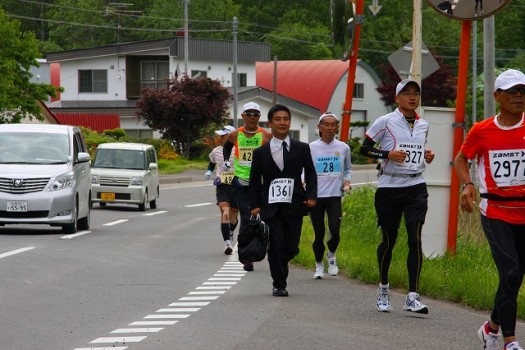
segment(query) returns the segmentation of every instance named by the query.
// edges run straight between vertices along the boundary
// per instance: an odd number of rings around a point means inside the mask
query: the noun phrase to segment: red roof
[[[120,128],[120,119],[119,115],[113,114],[95,114],[67,113],[56,113],[55,116],[60,124],[68,125],[81,126],[89,128],[100,133],[107,129],[111,130],[116,128]]]
[[[350,63],[337,60],[309,60],[305,61],[277,61],[277,93],[296,100],[319,109],[322,113],[326,111],[336,87],[348,70]],[[256,62],[256,85],[273,92],[274,62]]]

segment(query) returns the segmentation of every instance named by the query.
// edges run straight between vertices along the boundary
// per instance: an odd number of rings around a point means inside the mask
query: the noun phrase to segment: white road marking
[[[197,207],[211,205],[213,204],[209,202],[204,202],[206,203],[201,203],[190,205],[185,205],[184,207],[188,208]]]
[[[210,290],[212,291],[196,291],[188,293],[190,295],[204,295],[219,294],[223,294],[226,292],[224,291]]]
[[[126,222],[129,221],[125,219],[121,219],[119,220],[118,220],[104,224],[104,226],[111,226]]]
[[[157,325],[155,326],[164,325],[172,325],[178,322],[179,321],[137,321],[130,324],[132,326],[140,326],[138,325],[145,326],[150,326]]]
[[[11,251],[1,254],[0,253],[0,258],[2,258],[10,256],[27,251],[34,249],[36,247],[26,247]]]
[[[219,296],[197,296],[195,297],[183,297],[178,300],[183,301],[189,301],[206,300],[215,300],[219,298]]]
[[[159,211],[150,213],[144,214],[141,215],[147,216],[151,216],[161,214],[169,212],[167,211]]]
[[[189,306],[187,307],[196,306],[205,306],[209,304],[211,302],[175,302],[168,305],[169,306],[174,306],[172,307],[181,306]]]
[[[204,282],[203,285],[233,285],[237,284],[237,282]]]
[[[146,336],[136,336],[134,337],[104,337],[98,338],[90,342],[90,343],[94,344],[103,343],[112,343],[116,344],[121,343],[138,343],[148,337]]]
[[[87,348],[76,348],[73,350],[124,350],[129,348],[127,347],[91,347]]]
[[[195,288],[198,290],[204,290],[221,289],[231,289],[231,286],[200,286]]]
[[[157,310],[157,312],[195,312],[200,310],[202,308],[170,308],[168,309],[165,308]],[[170,311],[165,311],[168,310]]]
[[[213,277],[242,277],[246,274],[234,273],[217,273],[219,274],[214,274]]]
[[[224,277],[212,278],[214,277],[207,279],[210,281],[238,281],[242,279],[240,278],[233,278],[229,277],[229,278]]]
[[[117,329],[109,333],[115,334],[130,333],[155,333],[160,331],[164,329],[165,328],[124,328],[120,329]]]
[[[64,236],[60,237],[60,239],[72,239],[76,237],[84,235],[93,232],[91,231],[80,231],[82,232],[77,232],[77,233]]]
[[[168,314],[160,315],[155,314],[151,315],[148,315],[143,318],[146,319],[182,319],[186,318],[190,316],[190,314]]]

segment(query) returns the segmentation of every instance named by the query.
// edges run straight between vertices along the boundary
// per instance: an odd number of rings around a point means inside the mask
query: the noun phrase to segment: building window
[[[191,78],[207,78],[207,71],[193,70],[191,70]]]
[[[354,85],[353,98],[362,99],[364,98],[364,84],[362,83],[354,83]]]
[[[169,78],[169,63],[166,61],[141,61],[141,89],[145,88],[154,89],[158,89],[167,88],[167,81]]]
[[[247,74],[245,73],[239,73],[237,74],[238,78],[238,87],[246,87],[247,85]]]
[[[79,92],[83,93],[86,92],[101,92],[108,93],[108,87],[107,70],[78,70],[79,82]]]

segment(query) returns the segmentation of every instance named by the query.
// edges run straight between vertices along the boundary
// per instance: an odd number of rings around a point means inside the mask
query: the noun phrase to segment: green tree
[[[0,123],[14,123],[19,122],[23,118],[33,119],[33,117],[42,120],[43,118],[40,107],[36,103],[37,100],[43,101],[48,99],[50,96],[55,97],[57,92],[56,88],[47,84],[38,84],[30,82],[31,74],[29,70],[33,66],[38,66],[37,58],[38,56],[38,44],[32,32],[20,32],[20,22],[15,20],[11,20],[1,8],[0,10],[0,46],[3,50],[0,50],[0,89]]]
[[[144,119],[147,126],[162,133],[164,137],[173,142],[177,151],[187,157],[189,156],[190,146],[193,142],[202,138],[206,125],[223,123],[228,114],[227,103],[230,96],[229,91],[216,80],[205,78],[190,79],[186,76],[179,80],[173,80],[169,81],[170,88],[157,90],[151,89],[144,89],[140,98],[137,103],[139,119]]]

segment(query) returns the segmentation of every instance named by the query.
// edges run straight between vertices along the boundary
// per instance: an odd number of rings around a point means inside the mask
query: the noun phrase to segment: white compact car
[[[106,143],[98,146],[92,166],[91,176],[92,180],[92,202],[104,207],[107,203],[136,204],[141,211],[145,211],[148,203],[151,209],[156,209],[159,195],[159,183],[157,157],[153,145],[134,143]]]
[[[64,233],[74,233],[78,230],[89,230],[90,223],[91,195],[90,156],[79,128],[65,125],[35,124],[2,124],[0,128],[0,227],[9,224],[48,224],[54,226],[61,226]]]

